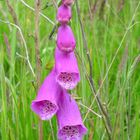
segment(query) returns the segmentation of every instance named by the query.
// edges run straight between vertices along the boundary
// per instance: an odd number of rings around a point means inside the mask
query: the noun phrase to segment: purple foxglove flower
[[[56,74],[57,72],[56,76],[56,80],[59,84],[62,87],[66,89],[73,89],[77,84],[80,80],[80,75],[77,62],[74,52],[72,52],[67,54],[62,52],[57,48],[56,47],[55,54],[55,62]]]
[[[58,106],[57,104],[59,96],[61,92],[61,88],[57,83],[55,77],[56,75],[55,72],[54,68],[51,72],[46,78],[40,88],[38,92],[37,98],[33,101],[32,100],[31,108],[35,113],[39,115],[42,120],[47,120],[51,118],[57,111],[58,110]]]
[[[68,25],[62,25],[58,28],[57,41],[57,45],[60,50],[64,52],[72,52],[76,46],[76,41],[73,33],[71,29]]]
[[[62,4],[58,9],[57,14],[57,19],[61,24],[65,24],[68,23],[71,18],[71,8],[72,7],[68,6]]]
[[[72,5],[74,2],[74,0],[62,0],[64,5]]]
[[[82,140],[83,135],[85,135],[87,131],[87,129],[84,125],[82,121],[82,120],[79,109],[78,110],[78,105],[77,105],[75,100],[70,97],[68,93],[67,93],[65,89],[62,93],[58,103],[59,109],[56,115],[57,115],[58,127],[58,139],[61,140]]]

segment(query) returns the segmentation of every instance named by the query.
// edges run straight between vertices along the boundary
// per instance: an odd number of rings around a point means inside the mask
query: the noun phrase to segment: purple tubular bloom
[[[61,24],[65,24],[69,22],[71,18],[71,8],[72,7],[68,6],[62,4],[58,9],[57,14],[57,19]]]
[[[78,110],[78,105],[77,105],[75,100],[71,98],[67,92],[66,91],[66,90],[62,92],[61,97],[59,100],[58,107],[59,105],[59,109],[56,115],[57,115],[58,127],[58,139],[61,140],[81,140],[84,134],[85,135],[87,131],[87,129],[84,125],[82,121],[82,120],[79,109]]]
[[[78,67],[76,58],[74,52],[69,53],[67,54],[62,52],[57,48],[56,47],[55,54],[55,62],[56,74],[57,72],[56,76],[56,80],[59,84],[62,87],[66,89],[73,89],[77,84],[80,80],[80,76]]]
[[[38,94],[36,99],[32,101],[31,108],[35,113],[39,115],[42,120],[47,120],[51,119],[54,114],[56,114],[57,110],[58,110],[58,106],[57,104],[58,100],[61,90],[60,86],[57,83],[55,77],[56,75],[55,72],[54,68],[51,72],[46,78],[40,88],[38,92]]]
[[[62,51],[67,53],[71,52],[75,49],[76,45],[76,41],[73,33],[71,29],[68,25],[62,25],[58,28],[57,43],[57,47]]]
[[[72,5],[74,2],[74,0],[62,0],[64,5]]]

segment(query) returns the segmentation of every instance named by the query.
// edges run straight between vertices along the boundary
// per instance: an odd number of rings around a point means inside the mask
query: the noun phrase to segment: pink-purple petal
[[[55,54],[55,60],[56,76],[56,80],[59,84],[60,85],[64,88],[67,89],[73,89],[77,84],[80,80],[80,75],[77,62],[74,52],[73,52],[66,54],[62,52],[57,48],[56,47]]]
[[[35,100],[32,101],[31,108],[42,120],[48,120],[52,118],[56,113],[58,109],[58,105],[57,104],[58,100],[61,90],[60,86],[56,83],[56,78],[55,80],[56,73],[55,75],[55,70],[53,69],[51,73],[47,76],[40,88],[38,92],[38,94]]]
[[[74,51],[74,50],[76,46],[76,41],[73,33],[70,27],[71,26],[66,25],[62,25],[58,28],[57,41],[57,47],[62,51],[66,53],[68,53]]]
[[[84,125],[82,121],[81,115],[75,100],[70,97],[70,95],[64,90],[61,94],[61,98],[59,100],[59,104],[58,102],[59,108],[59,109],[57,113],[58,129],[58,139],[61,140],[82,140],[82,137],[86,134],[87,130],[87,129]]]
[[[62,4],[58,9],[57,14],[57,20],[62,24],[67,24],[70,20],[72,15],[71,14],[71,8],[72,7],[68,6]]]

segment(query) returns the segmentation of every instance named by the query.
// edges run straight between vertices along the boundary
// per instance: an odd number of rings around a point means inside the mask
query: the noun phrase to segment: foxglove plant
[[[58,8],[57,17],[58,22],[60,22],[60,27],[58,28],[57,43],[56,41],[57,46],[55,50],[55,65],[53,69],[49,75],[46,78],[40,88],[37,95],[36,99],[32,101],[31,108],[42,120],[48,120],[52,118],[55,114],[57,115],[58,129],[58,139],[61,140],[81,140],[84,135],[86,134],[87,130],[82,121],[81,115],[75,100],[67,93],[67,90],[70,90],[76,87],[76,86],[80,80],[80,75],[76,58],[74,52],[74,50],[76,46],[76,41],[73,33],[70,27],[70,26],[67,25],[71,18],[71,6],[74,0],[62,0],[62,5]]]
[[[84,134],[85,135],[87,131],[87,130],[82,121],[81,115],[75,100],[70,97],[66,90],[63,90],[63,91],[59,100],[58,107],[59,105],[59,110],[57,112],[58,130],[58,139],[63,140],[81,140]]]
[[[58,29],[57,40],[57,46],[55,50],[55,62],[56,76],[56,80],[58,83],[63,89],[63,91],[59,100],[58,107],[59,105],[59,110],[57,111],[58,131],[58,139],[61,140],[81,140],[84,134],[85,135],[87,131],[87,130],[82,121],[81,115],[75,100],[70,97],[66,90],[69,90],[74,88],[80,80],[80,76],[76,58],[74,52],[73,52],[76,46],[76,43],[74,35],[70,27],[65,23],[68,23],[68,19],[67,22],[62,24],[60,21],[61,25]],[[73,0],[62,0],[63,3],[62,6],[64,5],[68,7],[73,4]],[[58,10],[58,14],[60,11],[61,5],[59,9]],[[57,15],[57,21],[59,19]]]
[[[67,89],[73,89],[77,84],[80,80],[80,76],[77,62],[74,52],[68,53],[66,54],[62,52],[57,48],[55,50],[55,60],[56,76],[56,80],[59,84],[60,85],[64,88]]]

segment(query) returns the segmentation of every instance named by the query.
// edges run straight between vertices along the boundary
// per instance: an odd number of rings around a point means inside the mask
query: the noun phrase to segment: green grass
[[[112,135],[112,140],[140,140],[140,72],[140,57],[138,58],[140,54],[140,5],[136,11],[135,11],[140,1],[138,0],[125,0],[123,6],[119,0],[108,0],[101,10],[101,5],[102,1],[97,1],[96,10],[93,10],[95,2],[95,0],[79,1],[80,10],[86,38],[92,61],[93,69],[93,78],[97,91],[104,80],[100,93],[100,97],[101,101],[108,112],[113,130]],[[32,84],[36,84],[35,79],[25,58],[26,56],[25,45],[19,41],[19,37],[17,34],[18,30],[14,25],[3,23],[1,20],[7,21],[11,23],[14,23],[5,1],[0,0],[0,5],[0,82],[0,140],[38,140],[38,116],[32,112],[30,108],[31,101],[36,97],[36,90]],[[89,67],[85,50],[83,44],[83,40],[80,26],[76,9],[76,4],[73,7],[73,17],[71,23],[77,42],[77,46],[76,50],[82,59],[83,65],[81,62],[78,57],[77,57],[81,74],[81,81],[76,88],[71,93],[76,94],[81,98],[77,102],[89,107],[94,99],[94,97],[91,91],[88,80],[86,78],[86,73],[89,73]],[[20,0],[10,0],[11,3],[17,15],[21,30],[27,45],[29,55],[29,59],[34,71],[36,71],[35,67],[36,63],[35,59],[34,24],[34,12],[24,5],[22,4]],[[50,33],[54,26],[41,16],[40,19],[40,55],[42,63],[41,83],[53,67],[54,61],[55,35],[53,40],[48,39]],[[108,138],[102,119],[90,112],[86,118],[85,117],[88,110],[79,104],[83,119],[85,118],[84,123],[88,129],[88,133],[84,138],[84,140],[107,140]],[[44,140],[50,140],[57,139],[57,124],[56,119],[54,116],[50,123],[49,121],[43,121],[43,128]],[[55,22],[56,9],[53,6],[41,11],[44,14],[54,22]],[[100,114],[99,109],[96,102],[93,103],[92,110],[99,114]],[[31,7],[34,7],[34,0],[26,1]],[[9,48],[4,40],[4,34],[6,35],[9,42]],[[42,0],[42,8],[46,3],[48,1]],[[92,18],[90,18],[90,8],[92,11]],[[130,24],[133,16],[134,16],[132,24]],[[120,51],[116,54],[118,47]]]

